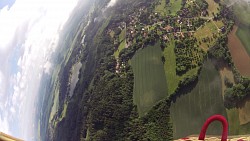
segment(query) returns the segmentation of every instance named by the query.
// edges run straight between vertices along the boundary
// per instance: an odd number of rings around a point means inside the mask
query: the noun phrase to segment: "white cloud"
[[[7,118],[5,117],[2,119],[0,116],[0,128],[1,132],[9,133],[9,124]]]
[[[42,72],[49,73],[52,65],[49,61],[50,57],[57,47],[60,33],[71,12],[76,5],[78,0],[17,0],[10,9],[6,7],[0,10],[0,64],[1,62],[0,71],[0,131],[17,136],[23,139],[28,140],[34,136],[34,122],[37,97],[41,76]],[[10,62],[10,57],[14,54],[13,50],[17,48],[20,50],[15,58],[19,58],[14,62]],[[22,130],[18,131],[12,129],[17,129],[22,127]],[[12,120],[8,120],[8,117],[16,118]],[[14,123],[11,121],[18,121],[18,123]],[[17,66],[14,68],[10,66]]]

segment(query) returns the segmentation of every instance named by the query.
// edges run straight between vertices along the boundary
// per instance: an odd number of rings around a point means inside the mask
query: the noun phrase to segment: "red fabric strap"
[[[223,130],[222,134],[221,141],[227,141],[228,131],[228,125],[227,121],[225,117],[221,115],[214,115],[210,117],[206,120],[206,121],[202,128],[199,136],[199,140],[203,140],[205,139],[206,131],[210,123],[216,120],[221,122],[223,126]]]

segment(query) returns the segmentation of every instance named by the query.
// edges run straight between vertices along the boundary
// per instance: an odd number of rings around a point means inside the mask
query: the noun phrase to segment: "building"
[[[18,139],[16,138],[1,132],[0,133],[0,141],[24,141],[20,139]]]

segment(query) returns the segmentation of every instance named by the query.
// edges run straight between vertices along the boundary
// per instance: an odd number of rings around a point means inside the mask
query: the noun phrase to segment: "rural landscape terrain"
[[[85,5],[79,4],[69,20],[66,28],[60,38],[60,48],[54,58],[54,62],[58,65],[54,68],[51,76],[44,74],[39,98],[43,100],[38,104],[40,108],[36,114],[38,118],[37,124],[39,140],[67,141],[112,140],[172,140],[199,133],[203,124],[208,117],[215,114],[220,114],[226,117],[229,123],[229,135],[241,135],[250,133],[250,2],[242,0],[136,0],[118,0],[114,5],[110,6],[110,0],[95,0],[93,1],[86,1]],[[220,124],[214,123],[209,127],[208,134],[215,135],[221,135]]]

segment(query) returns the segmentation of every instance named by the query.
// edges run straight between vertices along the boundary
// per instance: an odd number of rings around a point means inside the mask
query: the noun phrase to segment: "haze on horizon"
[[[56,51],[60,33],[62,30],[73,9],[76,7],[78,0],[16,0],[11,4],[5,1],[9,0],[0,1],[2,7],[0,9],[0,89],[0,131],[26,140],[34,140],[34,127],[36,105],[37,97],[42,73],[50,73],[52,65],[50,61],[52,53]]]

